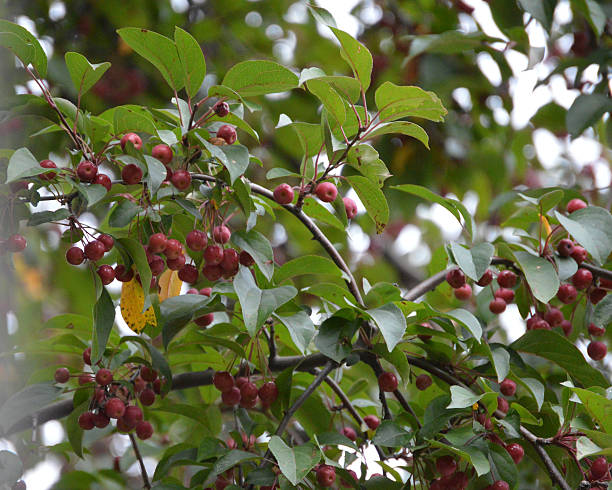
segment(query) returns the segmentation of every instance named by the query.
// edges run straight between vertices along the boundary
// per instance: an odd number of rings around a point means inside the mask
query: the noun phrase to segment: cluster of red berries
[[[88,430],[107,427],[112,419],[116,419],[117,430],[126,434],[133,430],[141,440],[149,439],[153,433],[153,428],[150,422],[144,420],[143,411],[138,405],[130,403],[137,397],[142,406],[151,406],[155,401],[156,395],[161,393],[163,382],[159,377],[156,370],[145,365],[134,369],[134,374],[131,379],[133,391],[129,390],[125,384],[115,381],[113,371],[106,368],[100,368],[94,373],[83,373],[77,376],[80,387],[94,384],[93,396],[88,410],[78,417],[78,424],[81,429]],[[71,376],[68,368],[62,367],[56,370],[54,377],[57,383],[67,383]],[[83,361],[85,365],[91,366],[91,348],[87,348],[83,353]]]
[[[222,393],[221,399],[224,404],[230,406],[234,406],[239,405],[244,408],[250,409],[255,407],[259,398],[263,408],[266,409],[272,405],[278,397],[279,392],[276,384],[274,380],[266,382],[259,388],[246,377],[241,376],[236,378],[226,371],[219,371],[214,374],[213,381],[214,386]]]
[[[436,469],[441,476],[433,481],[430,485],[430,490],[446,490],[450,489],[457,490],[462,490],[466,488],[469,482],[466,472],[458,471],[458,463],[450,456],[442,456],[436,459]]]
[[[98,166],[93,161],[85,160],[79,163],[76,170],[76,176],[81,182],[102,185],[108,190],[110,190],[112,183],[110,177],[107,175],[99,172]],[[40,167],[47,169],[58,169],[56,163],[48,159],[46,159],[39,162]],[[52,171],[38,175],[41,180],[50,181],[56,178],[58,172]]]
[[[314,192],[321,201],[329,203],[334,201],[336,199],[338,192],[337,188],[332,182],[321,182],[315,187]],[[293,202],[295,193],[293,188],[288,183],[284,183],[277,186],[273,192],[273,196],[276,202],[283,205],[289,204]],[[357,213],[357,205],[351,198],[345,197],[343,201],[346,213],[348,219],[353,219]]]
[[[102,259],[106,253],[110,251],[114,245],[114,241],[113,237],[107,234],[100,234],[94,239],[86,243],[83,248],[74,245],[67,250],[66,255],[67,262],[72,265],[79,265],[87,259],[92,262],[96,262]],[[110,284],[116,277],[116,270],[109,265],[102,265],[97,268],[97,273],[104,285]]]

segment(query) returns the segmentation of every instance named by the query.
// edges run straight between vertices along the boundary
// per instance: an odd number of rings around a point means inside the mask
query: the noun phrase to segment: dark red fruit
[[[483,413],[480,413],[476,415],[476,421],[481,425],[487,430],[491,430],[493,427],[492,421],[491,420],[487,415]]]
[[[289,204],[293,201],[294,197],[294,192],[292,187],[288,183],[284,183],[279,185],[274,189],[273,194],[274,200],[278,203],[284,205]]]
[[[129,142],[133,145],[136,150],[140,150],[142,146],[142,140],[137,134],[133,133],[127,133],[121,138],[120,143],[122,150],[125,151],[127,143]]]
[[[576,198],[571,200],[567,203],[566,209],[570,214],[580,209],[587,207],[587,203],[580,199]]]
[[[108,285],[114,280],[115,276],[115,272],[112,266],[104,264],[97,268],[97,273],[100,278],[103,285]]]
[[[242,384],[239,389],[240,390],[241,398],[245,399],[250,400],[256,399],[258,395],[258,390],[255,384],[251,382],[247,382]]]
[[[83,352],[82,356],[83,360],[86,365],[91,365],[91,347],[87,347]]]
[[[445,455],[437,458],[436,463],[436,468],[439,473],[443,476],[449,476],[454,474],[458,466],[456,461],[453,457],[449,455]]]
[[[378,379],[378,383],[381,390],[385,392],[392,392],[396,390],[398,386],[398,381],[394,373],[388,372],[384,372],[379,375]]]
[[[499,285],[503,288],[511,288],[515,286],[517,282],[518,277],[513,271],[507,270],[503,270],[498,273],[497,281]]]
[[[85,245],[84,250],[84,256],[91,261],[95,261],[100,260],[104,256],[105,252],[105,246],[101,241],[97,240],[93,240]]]
[[[595,481],[604,479],[607,474],[609,470],[609,466],[607,460],[604,456],[601,456],[595,459],[591,465],[590,470],[591,481]]]
[[[564,316],[560,309],[554,307],[550,307],[544,315],[544,319],[552,326],[560,326],[564,319]]]
[[[139,421],[136,425],[135,430],[137,437],[142,440],[145,440],[149,438],[153,435],[153,428],[150,422],[146,421]]]
[[[368,428],[372,430],[376,430],[380,424],[380,418],[375,415],[368,415],[364,417],[364,421],[368,427]]]
[[[489,490],[509,490],[510,486],[507,482],[502,480],[498,480],[493,483],[489,488],[491,489]]]
[[[54,375],[54,378],[57,383],[64,383],[68,382],[70,377],[70,373],[68,369],[64,367],[57,369]]]
[[[27,244],[26,238],[19,234],[13,234],[7,239],[6,244],[7,250],[12,253],[17,253],[22,251],[26,248]]]
[[[515,463],[515,464],[519,464],[523,458],[524,456],[524,450],[522,446],[520,444],[516,443],[511,443],[506,446],[506,450],[510,455]]]
[[[492,313],[496,314],[500,314],[505,311],[507,303],[501,298],[494,298],[489,304],[489,309]]]
[[[213,377],[213,384],[219,391],[224,392],[231,390],[235,385],[233,376],[229,372],[225,371],[216,371]]]
[[[140,375],[144,381],[151,382],[158,378],[158,374],[156,370],[145,365],[141,367],[140,371]]]
[[[161,161],[164,165],[168,165],[172,161],[173,155],[172,149],[168,145],[164,144],[159,144],[154,146],[152,150],[152,156],[157,159]]]
[[[497,401],[497,409],[501,412],[505,414],[509,411],[509,405],[508,401],[504,398],[500,396],[498,396]]]
[[[472,293],[472,289],[470,285],[466,283],[462,286],[458,288],[454,289],[454,294],[456,298],[463,301],[467,300],[471,297]]]
[[[113,380],[113,373],[109,369],[103,368],[97,372],[95,377],[96,381],[99,385],[104,386],[109,385]]]
[[[357,433],[356,432],[353,428],[349,427],[346,427],[342,428],[341,433],[350,440],[352,441],[356,441],[357,437]]]
[[[67,250],[66,255],[66,259],[69,264],[73,265],[77,265],[81,264],[84,260],[85,256],[83,251],[80,247],[73,246]]]
[[[192,179],[190,173],[186,170],[177,170],[173,172],[170,181],[178,190],[183,191],[189,188],[191,184]]]
[[[318,467],[316,471],[316,477],[318,484],[322,487],[326,488],[330,487],[334,484],[336,477],[336,473],[334,467],[327,465],[323,464]]]
[[[509,379],[504,379],[500,384],[500,390],[503,395],[508,396],[513,396],[515,393],[517,388],[516,384],[513,380]]]
[[[170,260],[176,259],[183,254],[183,246],[181,242],[175,239],[168,239],[166,242],[166,247],[164,251],[164,255]]]
[[[239,255],[239,261],[242,265],[247,267],[251,267],[255,262],[253,258],[248,252],[244,251],[241,251]]]
[[[213,229],[213,237],[216,242],[223,244],[227,243],[230,239],[231,235],[231,231],[228,227],[224,225],[220,225]]]
[[[146,382],[139,376],[137,376],[133,381],[134,393],[139,393],[143,391],[146,387]]]
[[[156,396],[154,391],[153,390],[149,388],[145,388],[142,392],[139,397],[139,400],[143,406],[149,406],[153,404],[155,400]]]
[[[452,288],[456,289],[462,287],[466,282],[465,276],[461,269],[455,268],[450,270],[446,274],[446,281]]]
[[[239,404],[241,400],[241,396],[240,389],[234,386],[227,391],[222,392],[222,402],[226,405],[230,406],[234,406]]]
[[[315,189],[315,193],[320,200],[324,202],[332,202],[336,199],[337,195],[337,187],[333,183],[329,182],[323,182],[318,184]]]
[[[579,268],[572,278],[572,283],[578,290],[582,290],[588,288],[592,283],[593,277],[591,272],[587,269],[583,268]]]
[[[107,191],[110,191],[112,186],[112,182],[109,176],[105,174],[98,173],[92,182],[92,184],[97,184],[101,185],[106,188]]]
[[[57,165],[52,161],[48,159],[47,159],[40,161],[39,165],[43,168],[48,169],[53,168],[57,168]],[[49,181],[56,177],[56,172],[46,172],[48,173],[39,174],[39,178],[43,180]]]
[[[348,219],[353,219],[357,214],[358,210],[357,205],[353,199],[347,197],[343,197],[343,202],[345,207],[345,211]]]
[[[100,234],[97,238],[98,241],[102,242],[105,248],[105,252],[106,252],[110,251],[113,247],[114,245],[114,241],[113,237],[107,234]]]
[[[213,109],[216,115],[220,117],[224,117],[228,115],[230,111],[230,108],[228,103],[224,101],[218,101],[213,107]]]
[[[121,282],[128,282],[132,280],[134,276],[134,273],[132,269],[128,269],[122,264],[118,264],[115,268],[115,279]]]
[[[606,290],[601,288],[595,288],[590,292],[589,297],[589,301],[594,305],[598,304],[607,294]]]
[[[123,416],[124,420],[130,425],[135,426],[139,421],[143,420],[143,412],[138,406],[134,405],[129,405],[131,406],[126,407],[125,412]]]
[[[138,184],[141,180],[143,176],[143,171],[138,165],[134,164],[129,164],[124,166],[121,173],[122,179],[125,183],[129,185],[133,185]]]
[[[149,262],[149,266],[151,270],[152,275],[156,277],[157,276],[158,276],[165,270],[166,266],[165,262],[161,258],[156,256],[154,259]]]
[[[105,414],[101,412],[97,412],[99,413],[94,414],[93,421],[96,428],[100,428],[100,429],[104,428],[108,426],[110,422],[110,418]]]
[[[494,296],[496,298],[500,298],[504,300],[507,304],[510,304],[514,299],[515,295],[514,290],[507,288],[500,287],[499,289],[495,291]]]
[[[186,245],[192,250],[197,251],[201,251],[207,246],[208,240],[206,233],[200,230],[191,230],[186,236]]]
[[[83,161],[78,164],[77,169],[77,175],[82,182],[93,182],[98,172],[98,168],[93,162],[89,161]]]
[[[593,341],[589,343],[587,348],[587,352],[590,358],[597,361],[602,360],[606,356],[607,352],[607,348],[606,344],[600,341]]]
[[[86,430],[91,430],[95,427],[94,420],[94,416],[93,412],[88,411],[81,414],[78,419],[78,424],[81,429]]]
[[[571,256],[577,263],[578,264],[580,264],[585,261],[589,253],[583,247],[576,245],[574,247],[573,253],[572,251]]]
[[[424,391],[432,385],[432,378],[426,374],[422,374],[418,376],[417,377],[415,383],[417,388],[421,391]]]
[[[533,325],[532,329],[535,330],[551,330],[551,327],[549,323],[545,320],[541,318],[540,318],[534,322]]]
[[[126,422],[125,419],[121,418],[117,420],[117,422],[116,426],[118,431],[122,433],[128,433],[132,431],[134,427]]]
[[[124,402],[118,398],[110,398],[106,403],[104,409],[105,413],[108,417],[117,419],[121,418],[124,414],[126,408]]]
[[[563,320],[563,321],[560,326],[561,326],[566,337],[568,337],[571,333],[573,329],[573,327],[570,321],[568,320]]]
[[[194,266],[190,264],[186,264],[180,269],[178,273],[178,277],[183,281],[190,284],[197,282],[199,274],[198,269]]]
[[[237,139],[237,134],[235,128],[229,125],[222,125],[217,131],[216,136],[225,140],[228,145],[232,145]]]
[[[220,279],[223,275],[223,269],[218,265],[205,265],[203,269],[202,268],[202,273],[207,280],[214,282]]]
[[[203,257],[207,265],[219,265],[222,261],[224,256],[224,252],[222,247],[218,245],[209,245],[204,251]]]
[[[214,320],[214,315],[213,313],[209,313],[198,317],[194,319],[194,321],[197,325],[201,327],[205,327],[211,324]]]
[[[155,233],[149,237],[149,240],[148,244],[150,252],[155,253],[161,253],[165,251],[167,244],[167,238],[165,234],[161,233]]]
[[[558,254],[562,257],[567,257],[571,256],[574,251],[574,244],[572,240],[565,238],[561,240],[560,240],[557,246],[557,250]]]
[[[488,268],[479,280],[478,280],[477,284],[482,287],[484,287],[488,285],[492,282],[493,278],[493,272],[489,269]]]
[[[260,388],[258,392],[259,398],[265,403],[269,405],[275,402],[278,397],[279,392],[276,384],[274,381],[270,381],[263,384]]]
[[[238,253],[235,249],[229,248],[224,250],[223,254],[223,258],[220,264],[221,268],[226,272],[237,272],[239,264],[239,258]]]
[[[605,327],[601,327],[594,324],[595,323],[590,323],[588,327],[588,332],[591,336],[598,337],[602,336],[604,335],[606,331]]]
[[[562,303],[567,304],[573,303],[577,297],[577,291],[575,287],[569,284],[562,284],[559,288],[557,293],[557,297]]]
[[[87,385],[88,384],[93,382],[94,378],[89,374],[80,374],[78,378],[78,382],[79,386]]]

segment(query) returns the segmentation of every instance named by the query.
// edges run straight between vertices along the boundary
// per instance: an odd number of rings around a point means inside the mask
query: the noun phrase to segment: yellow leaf
[[[142,287],[135,278],[130,281],[123,283],[121,291],[120,308],[123,319],[131,330],[138,334],[148,325],[157,326],[157,323],[153,307],[149,307],[145,312],[142,312],[144,305],[144,293]]]
[[[170,297],[179,296],[183,282],[178,278],[178,272],[173,270],[166,270],[160,277],[158,282],[159,286],[159,297],[160,303]]]
[[[545,230],[544,236],[546,236],[550,235],[551,231],[552,231],[549,223],[546,217],[542,215],[540,215],[541,222],[544,227],[544,232]]]
[[[12,257],[17,277],[18,277],[25,287],[28,294],[32,299],[39,300],[43,299],[43,280],[42,273],[37,268],[29,266],[23,259],[22,254],[13,254]]]

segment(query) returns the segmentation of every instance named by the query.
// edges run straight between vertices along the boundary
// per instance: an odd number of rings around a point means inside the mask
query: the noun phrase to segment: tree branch
[[[151,485],[149,480],[144,462],[140,452],[134,435],[131,432],[128,434],[136,457],[139,463],[142,477],[143,481],[143,486],[147,489],[151,489]]]

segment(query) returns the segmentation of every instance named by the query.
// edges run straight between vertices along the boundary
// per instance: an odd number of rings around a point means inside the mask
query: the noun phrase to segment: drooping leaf
[[[114,323],[115,315],[115,308],[112,300],[106,288],[102,288],[102,292],[93,309],[93,333],[91,357],[92,365],[96,364],[101,358],[103,354]]]
[[[389,82],[385,82],[375,91],[375,99],[377,107],[380,112],[379,118],[386,122],[405,118],[406,117],[418,117],[427,119],[438,122],[442,121],[447,112],[440,100],[434,93],[425,91],[418,87],[412,86],[399,86]]]
[[[283,92],[298,87],[298,77],[287,68],[275,62],[264,60],[249,60],[234,65],[226,74],[223,80],[223,85],[234,90],[243,97],[248,97],[273,93]]]
[[[274,272],[274,260],[272,247],[268,239],[260,233],[254,230],[246,231],[237,231],[231,234],[231,242],[238,247],[250,254],[261,271],[268,280],[272,279]]]
[[[44,211],[32,214],[28,220],[28,226],[36,226],[41,224],[50,222],[55,221],[61,221],[67,218],[71,214],[66,208],[61,208],[55,211]]]
[[[224,165],[227,169],[230,175],[230,183],[233,184],[235,180],[244,174],[249,164],[249,153],[247,148],[242,145],[230,145],[228,146],[222,146],[221,151],[225,154],[226,158],[224,162]]]
[[[370,87],[373,62],[372,55],[366,47],[347,33],[334,27],[330,28],[340,43],[341,47],[341,56],[350,66],[356,79],[359,81],[364,93]]]
[[[494,251],[494,247],[489,243],[481,243],[469,249],[455,242],[451,242],[450,247],[454,258],[459,266],[467,276],[475,281],[479,280],[490,265]]]
[[[376,226],[377,233],[381,233],[387,224],[389,217],[389,210],[386,198],[380,188],[365,177],[354,175],[346,178],[353,188],[361,201],[365,207],[368,214],[372,219]]]
[[[54,401],[59,395],[61,390],[57,387],[50,383],[41,383],[27,386],[9,397],[0,407],[0,426],[3,432],[7,432],[15,423],[31,415],[43,407]]]
[[[286,326],[293,341],[300,352],[305,353],[316,332],[314,324],[311,318],[306,312],[301,311],[290,316],[277,315],[277,318]]]
[[[546,303],[555,296],[559,288],[560,282],[557,272],[549,261],[541,257],[535,256],[528,252],[514,252],[517,263],[523,272],[526,280],[535,298],[544,303]]]
[[[392,302],[378,308],[367,310],[367,314],[372,318],[382,334],[388,349],[390,353],[402,338],[406,329],[406,320],[401,310]]]
[[[311,442],[292,448],[286,445],[280,437],[273,435],[269,441],[268,446],[278,463],[282,473],[293,485],[297,485],[312,469],[319,462],[321,455],[320,449],[316,445]]]
[[[315,338],[314,343],[321,353],[334,360],[339,363],[348,356],[352,349],[351,344],[351,340],[358,327],[357,323],[338,316],[332,316],[324,321],[321,325]]]
[[[572,390],[580,399],[585,409],[599,425],[601,429],[608,434],[612,435],[612,400],[588,390],[579,388],[572,388]]]
[[[389,420],[384,420],[377,429],[372,441],[375,444],[386,447],[405,447],[409,445],[412,437],[411,433],[397,424],[396,422]]]
[[[20,148],[13,153],[9,160],[7,171],[7,184],[13,182],[23,179],[25,177],[33,176],[48,172],[49,170],[40,166],[39,163],[31,152],[26,148]]]
[[[47,57],[41,45],[33,34],[23,27],[19,25],[4,19],[0,19],[0,32],[5,33],[11,33],[17,36],[27,45],[33,46],[32,47],[33,52],[29,61],[36,70],[39,76],[43,78],[47,76]]]
[[[374,130],[366,134],[366,138],[374,138],[386,134],[401,134],[413,137],[423,143],[424,146],[429,149],[429,139],[427,134],[423,128],[417,124],[405,121],[396,121],[392,122],[379,124]]]
[[[86,57],[79,53],[73,52],[68,52],[64,55],[67,68],[73,83],[77,91],[80,95],[85,94],[89,89],[95,85],[104,74],[111,66],[110,62],[105,62],[97,64],[91,64]]]
[[[177,26],[175,26],[174,38],[176,47],[183,71],[183,76],[185,89],[189,97],[194,97],[200,89],[206,74],[206,65],[204,55],[196,39],[189,33]]]

